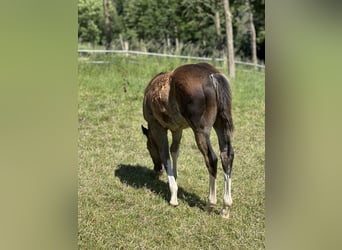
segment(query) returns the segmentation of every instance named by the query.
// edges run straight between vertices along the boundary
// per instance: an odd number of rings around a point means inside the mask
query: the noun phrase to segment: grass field
[[[237,67],[237,77],[231,81],[233,96],[233,116],[235,127],[233,142],[235,157],[232,175],[232,187],[233,203],[228,221],[218,215],[222,206],[223,192],[223,172],[219,161],[217,189],[218,205],[210,214],[205,209],[208,192],[208,175],[204,160],[197,147],[191,130],[184,130],[178,163],[179,206],[175,208],[168,204],[170,196],[166,176],[156,177],[153,172],[153,165],[146,147],[146,140],[141,131],[141,124],[146,125],[142,113],[143,92],[150,79],[157,73],[170,70],[182,64],[191,62],[173,59],[142,57],[132,57],[126,58],[122,56],[102,57],[92,60],[105,60],[111,63],[91,64],[83,60],[79,60],[79,160],[78,221],[79,225],[78,242],[80,249],[265,249],[265,243],[265,129],[264,72]],[[218,145],[216,135],[212,132],[212,144],[218,155]],[[227,75],[221,64],[215,65]]]

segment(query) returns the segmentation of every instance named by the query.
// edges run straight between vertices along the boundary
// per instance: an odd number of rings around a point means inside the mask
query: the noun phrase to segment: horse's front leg
[[[173,173],[176,180],[178,176],[177,165],[177,161],[179,154],[179,147],[182,135],[182,130],[177,130],[179,131],[172,131],[172,143],[170,149],[172,159],[173,171]]]
[[[170,192],[171,192],[171,198],[169,203],[174,206],[178,206],[178,202],[177,195],[178,187],[171,163],[169,151],[168,142],[167,131],[165,130],[163,134],[161,136],[159,141],[160,155],[167,174]]]
[[[166,164],[166,170],[168,179],[169,187],[171,194],[171,198],[169,203],[174,206],[178,206],[177,191],[178,193],[178,186],[176,182],[176,180],[173,173],[173,168],[172,170],[170,159],[167,159]]]

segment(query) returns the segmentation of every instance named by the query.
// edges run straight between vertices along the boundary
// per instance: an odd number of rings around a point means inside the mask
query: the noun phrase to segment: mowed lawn
[[[218,200],[217,208],[210,212],[205,210],[208,192],[208,173],[202,156],[197,148],[191,129],[184,130],[178,163],[179,207],[173,207],[168,204],[170,196],[165,172],[160,178],[153,173],[153,164],[146,147],[146,140],[141,131],[141,125],[146,125],[142,112],[142,103],[144,90],[150,79],[159,72],[171,70],[178,66],[192,62],[172,59],[144,57],[104,56],[91,59],[106,63],[92,64],[81,58],[79,62],[79,157],[78,222],[79,226],[78,241],[79,249],[265,249],[265,243],[265,110],[265,73],[238,65],[235,79],[231,81],[233,96],[233,116],[235,127],[233,142],[235,157],[232,175],[232,190],[233,202],[229,220],[223,219],[220,215],[223,197],[223,173],[220,160],[218,167],[217,196]],[[219,157],[217,138],[213,129],[211,139],[215,151]],[[227,71],[220,62],[215,65],[227,75]]]

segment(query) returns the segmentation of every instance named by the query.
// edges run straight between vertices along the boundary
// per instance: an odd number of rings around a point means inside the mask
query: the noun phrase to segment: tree
[[[265,1],[263,0],[249,0],[250,9],[253,14],[253,22],[255,27],[256,37],[257,56],[261,61],[265,61]]]
[[[257,64],[257,45],[256,36],[256,32],[255,28],[253,15],[251,7],[250,0],[247,0],[246,3],[248,7],[248,17],[249,23],[248,27],[250,36],[250,45],[252,58],[252,62],[255,64]]]
[[[110,50],[111,48],[112,36],[112,32],[110,18],[109,8],[110,8],[109,4],[109,0],[103,0],[103,7],[105,23],[105,48],[106,50]]]
[[[214,3],[215,9],[214,8],[215,14],[215,21],[216,39],[216,45],[215,47],[216,49],[219,53],[216,52],[216,53],[219,57],[221,51],[223,50],[223,46],[221,30],[221,22],[220,13],[220,9],[222,9],[221,5],[220,7],[220,2],[221,4],[223,3],[219,0],[215,0],[215,5]]]
[[[234,53],[233,34],[232,21],[230,9],[229,4],[229,0],[223,0],[224,10],[225,14],[226,28],[226,34],[227,52],[228,70],[230,78],[235,78],[235,64]]]
[[[177,1],[161,0],[78,0],[78,37],[80,43],[90,43],[94,46],[103,45],[108,49],[112,46],[127,49],[129,44],[129,49],[148,51],[212,57],[220,57],[223,53],[227,54],[230,74],[234,75],[234,61],[236,57],[246,60],[246,59],[256,61],[255,52],[256,47],[258,61],[264,61],[264,47],[265,41],[264,0],[183,0]],[[226,3],[228,11],[224,9]]]
[[[90,42],[94,46],[100,42],[101,42],[102,15],[102,11],[101,2],[94,0],[78,0],[78,38],[79,42]]]
[[[221,27],[220,18],[219,5],[218,7],[219,3],[219,0],[215,0],[215,28],[218,41],[221,36]]]

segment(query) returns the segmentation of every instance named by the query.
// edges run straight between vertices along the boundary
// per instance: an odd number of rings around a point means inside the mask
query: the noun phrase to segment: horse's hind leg
[[[195,136],[198,148],[199,148],[204,157],[205,161],[209,174],[209,189],[208,204],[208,208],[215,206],[217,201],[216,196],[216,185],[217,165],[217,161],[218,161],[217,157],[212,148],[210,142],[210,132],[199,131],[195,131]]]
[[[232,204],[231,187],[231,174],[234,157],[234,153],[233,148],[231,144],[231,139],[229,134],[222,124],[220,124],[216,123],[214,127],[218,137],[220,150],[220,154],[222,165],[224,172],[224,193],[223,204],[222,215],[225,219],[229,217],[229,208]]]
[[[173,171],[173,173],[176,180],[178,176],[177,165],[177,161],[179,153],[179,147],[182,135],[182,130],[177,130],[179,131],[172,131],[172,143],[170,149],[172,159]]]

